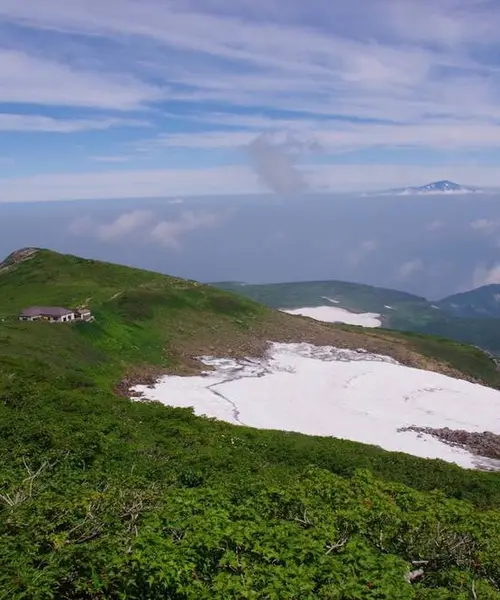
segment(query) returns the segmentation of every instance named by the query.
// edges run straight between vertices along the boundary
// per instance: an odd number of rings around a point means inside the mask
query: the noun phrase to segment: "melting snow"
[[[285,309],[282,311],[291,314],[304,316],[325,322],[336,322],[373,328],[382,326],[379,313],[354,313],[342,308],[327,306],[321,306],[319,307],[306,307],[294,309]]]
[[[265,359],[232,360],[203,357],[203,363],[214,368],[203,375],[192,377],[166,376],[153,387],[138,386],[134,389],[146,398],[179,407],[193,407],[196,414],[210,416],[232,423],[260,428],[285,430],[325,436],[332,436],[377,445],[388,450],[405,452],[417,456],[442,459],[465,467],[498,466],[497,462],[475,456],[464,450],[447,445],[430,436],[413,432],[397,432],[400,427],[414,426],[500,432],[500,392],[480,385],[401,365],[389,357],[369,353],[303,344],[283,344],[273,343]]]

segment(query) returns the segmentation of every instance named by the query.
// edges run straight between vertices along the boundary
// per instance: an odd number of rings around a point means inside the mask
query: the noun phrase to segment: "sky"
[[[331,191],[343,192],[422,184],[438,179],[450,179],[466,185],[500,186],[500,41],[500,3],[489,0],[351,0],[341,3],[327,0],[123,0],[0,0],[0,202],[265,193],[284,195]]]

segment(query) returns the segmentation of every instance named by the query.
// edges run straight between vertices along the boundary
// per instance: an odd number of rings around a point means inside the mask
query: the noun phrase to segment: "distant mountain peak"
[[[432,182],[428,184],[418,187],[404,188],[411,190],[415,192],[426,193],[471,193],[479,191],[475,188],[466,187],[456,183],[449,180],[439,180],[441,181]]]
[[[448,180],[440,180],[420,186],[414,186],[392,189],[379,193],[385,195],[389,194],[394,195],[424,195],[447,194],[458,194],[479,193],[484,191],[478,188],[463,186],[455,182]]]

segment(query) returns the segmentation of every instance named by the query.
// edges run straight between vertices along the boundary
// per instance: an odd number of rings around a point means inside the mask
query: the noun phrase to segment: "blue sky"
[[[61,199],[330,190],[349,191],[419,184],[446,177],[467,184],[500,186],[498,163],[500,143],[500,6],[498,2],[471,0],[409,0],[351,0],[347,3],[328,0],[86,0],[0,0],[0,202]]]

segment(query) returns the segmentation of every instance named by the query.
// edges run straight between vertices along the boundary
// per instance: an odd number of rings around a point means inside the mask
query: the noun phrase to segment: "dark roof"
[[[23,310],[19,316],[26,317],[46,316],[48,317],[59,318],[67,315],[72,313],[73,311],[65,308],[57,307],[30,307]]]

